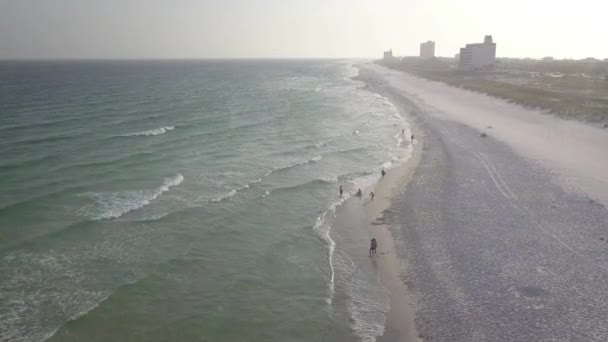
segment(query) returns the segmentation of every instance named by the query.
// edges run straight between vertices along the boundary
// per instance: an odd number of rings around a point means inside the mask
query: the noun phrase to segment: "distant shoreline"
[[[410,62],[388,63],[380,61],[376,63],[383,66],[419,77],[444,83],[448,85],[465,89],[489,95],[532,109],[541,109],[561,118],[602,124],[608,120],[608,80],[602,79],[584,79],[573,77],[545,77],[542,73],[537,77],[518,76],[519,70],[502,69],[498,70],[481,72],[468,72],[448,68],[441,64],[433,65],[422,62]],[[535,72],[525,71],[531,75]]]

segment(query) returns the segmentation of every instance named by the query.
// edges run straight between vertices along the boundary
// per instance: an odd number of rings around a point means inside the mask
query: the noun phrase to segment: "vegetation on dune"
[[[472,72],[459,70],[448,62],[437,60],[424,62],[418,59],[411,58],[392,63],[381,63],[385,66],[417,76],[497,97],[530,108],[538,108],[547,110],[556,115],[566,118],[596,122],[608,120],[608,73],[606,68],[581,64],[577,70],[570,61],[564,65],[557,63],[552,69],[544,63],[528,63],[524,65],[509,62],[501,63],[499,67],[492,71]],[[573,74],[566,74],[556,70],[567,70]],[[593,74],[580,72],[593,70]]]

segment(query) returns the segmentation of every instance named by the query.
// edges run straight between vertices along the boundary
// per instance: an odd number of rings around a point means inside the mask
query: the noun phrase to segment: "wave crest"
[[[175,126],[164,126],[166,127],[162,127],[146,131],[135,132],[122,135],[122,136],[126,137],[137,136],[154,136],[166,133],[167,132],[175,129]]]
[[[299,166],[317,162],[321,160],[322,156],[319,155],[312,158],[290,164],[286,164],[286,165],[274,168],[264,174],[264,178],[274,173],[283,171]]]
[[[149,204],[165,192],[183,182],[184,178],[180,173],[175,176],[170,178],[166,178],[160,186],[153,190],[140,190],[119,192],[101,193],[86,193],[84,195],[90,198],[94,203],[85,206],[78,210],[77,214],[85,217],[91,220],[100,220],[117,218],[128,212],[139,209]]]
[[[262,179],[260,178],[252,182],[233,189],[227,193],[223,194],[216,198],[211,200],[210,202],[215,203],[219,203],[229,199],[233,197],[239,193],[240,192],[248,189],[253,185],[262,181]]]

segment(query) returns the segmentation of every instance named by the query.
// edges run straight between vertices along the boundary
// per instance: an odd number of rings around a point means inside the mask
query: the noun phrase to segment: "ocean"
[[[348,60],[212,60],[208,61],[102,61],[0,62],[0,309],[0,341],[107,341],[111,340],[176,341],[373,341],[382,334],[387,303],[386,292],[372,274],[360,274],[358,264],[367,262],[367,231],[332,233],[336,210],[360,188],[369,189],[380,178],[380,170],[396,165],[408,158],[412,150],[402,147],[401,129],[409,136],[409,125],[388,99],[364,89],[363,83],[352,79],[359,72]],[[344,185],[345,197],[339,198],[338,186]]]

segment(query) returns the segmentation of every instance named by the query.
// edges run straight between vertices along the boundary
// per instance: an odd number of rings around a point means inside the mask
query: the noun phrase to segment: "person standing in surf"
[[[343,189],[342,185],[340,185],[339,190],[340,197],[344,196],[343,195]]]
[[[371,258],[372,254],[376,254],[377,246],[377,242],[375,238],[373,238],[372,237],[369,251],[369,255]]]

